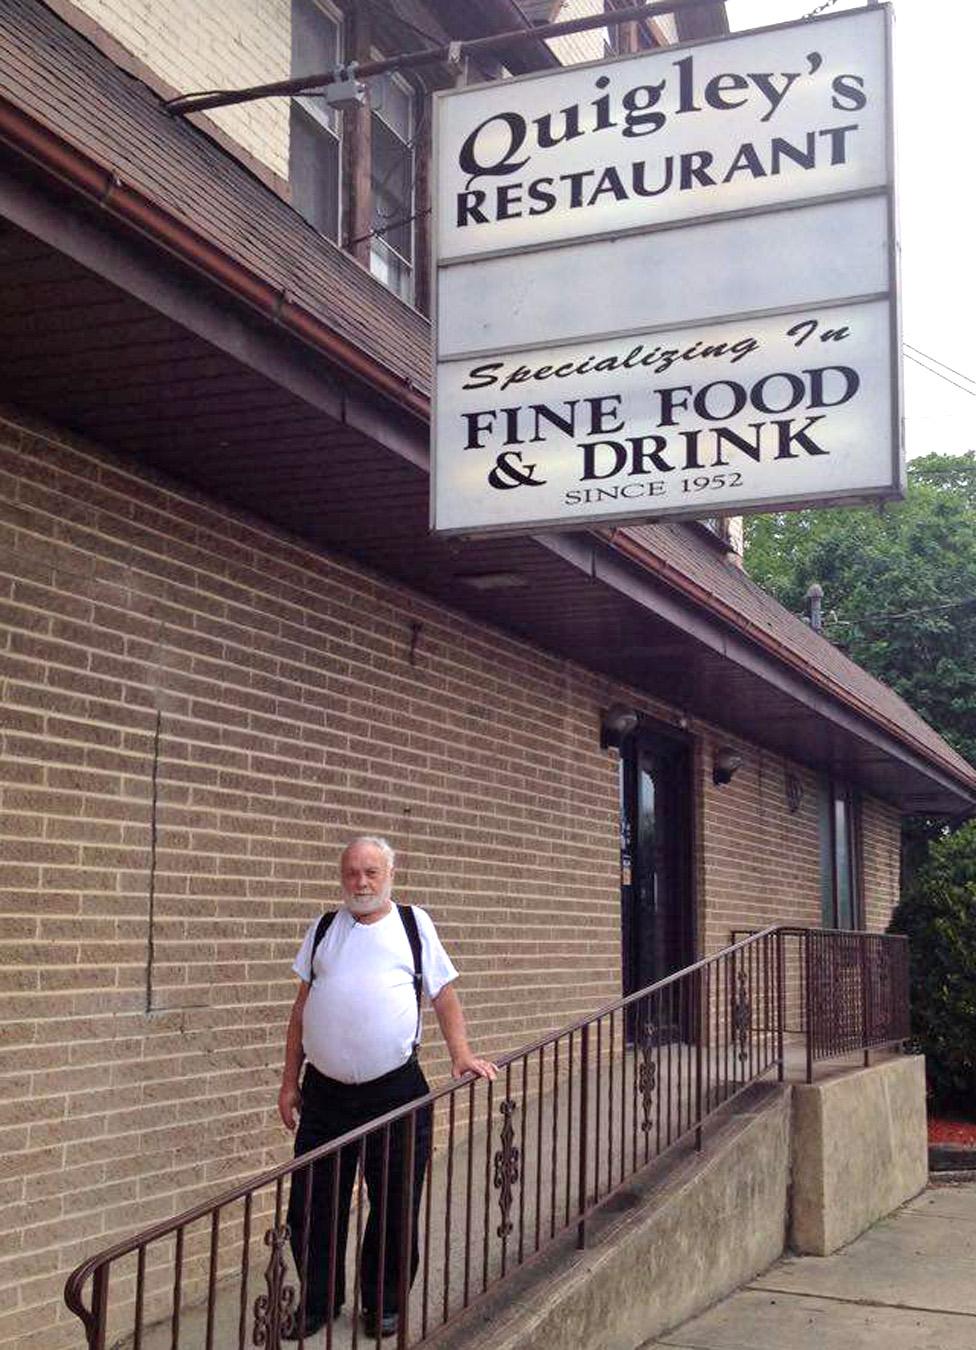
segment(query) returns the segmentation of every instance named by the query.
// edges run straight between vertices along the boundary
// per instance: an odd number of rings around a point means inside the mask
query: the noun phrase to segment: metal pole
[[[308,90],[317,90],[345,80],[360,80],[385,73],[450,62],[509,46],[516,42],[544,40],[599,28],[605,28],[660,15],[670,15],[712,4],[715,0],[660,0],[626,8],[537,27],[530,27],[448,44],[374,61],[344,65],[316,74],[233,90],[186,94],[167,101],[164,106],[169,112],[179,115],[271,97],[295,95]]]
[[[579,1157],[579,1193],[578,1200],[579,1220],[577,1232],[577,1247],[582,1250],[586,1244],[585,1219],[587,1175],[588,1121],[589,1095],[588,1075],[589,1065],[589,1024],[585,1023],[581,1030],[580,1106]]]
[[[696,1150],[700,1152],[703,1145],[703,1070],[704,986],[704,969],[699,969],[695,977],[696,991],[695,1033],[696,1043],[696,1120],[695,1143]]]
[[[805,993],[806,1049],[806,1083],[813,1083],[813,1009],[811,935],[809,931],[803,935],[802,940],[804,944],[804,960],[806,989]]]
[[[781,930],[776,933],[776,977],[777,1035],[778,1081],[783,1082],[785,1073],[785,1040],[784,1036],[785,1024],[785,984],[784,935]]]
[[[414,1174],[416,1145],[417,1114],[414,1110],[402,1123],[406,1138],[402,1141],[402,1186],[400,1224],[400,1252],[397,1295],[398,1309],[397,1345],[399,1350],[404,1350],[409,1343],[409,1300],[411,1277],[413,1234],[413,1209],[415,1182]],[[382,1308],[378,1307],[376,1311],[377,1319],[382,1317]]]
[[[861,1003],[863,1062],[865,1067],[869,1067],[870,1059],[869,1037],[870,1033],[870,998],[869,981],[868,942],[867,935],[863,934],[858,938],[860,949]]]
[[[110,1265],[106,1263],[97,1268],[94,1276],[91,1319],[86,1328],[89,1345],[89,1350],[104,1350],[106,1339],[108,1296]]]

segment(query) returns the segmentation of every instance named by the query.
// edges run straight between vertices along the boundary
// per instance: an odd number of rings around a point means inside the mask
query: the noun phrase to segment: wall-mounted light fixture
[[[625,738],[634,732],[638,724],[639,718],[637,711],[630,706],[620,703],[614,703],[601,714],[601,748],[605,749],[611,746],[619,746]]]
[[[725,746],[716,750],[713,759],[713,784],[718,785],[727,785],[744,762],[742,756],[731,747]]]

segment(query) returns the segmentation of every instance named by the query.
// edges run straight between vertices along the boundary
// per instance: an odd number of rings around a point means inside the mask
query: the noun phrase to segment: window
[[[859,802],[850,786],[830,781],[822,783],[820,805],[820,843],[822,916],[823,926],[828,928],[853,929],[860,926],[861,906],[859,852]]]
[[[373,274],[408,302],[413,294],[414,226],[414,120],[412,91],[408,85],[394,76],[371,82],[371,175],[372,207],[371,228],[377,232],[370,241],[370,267]]]
[[[338,241],[340,224],[340,183],[341,141],[340,114],[327,106],[320,97],[298,96],[291,100],[289,169],[293,206],[317,229],[333,241]],[[291,72],[294,77],[328,71],[342,62],[341,21],[338,12],[316,0],[292,0],[291,20]]]

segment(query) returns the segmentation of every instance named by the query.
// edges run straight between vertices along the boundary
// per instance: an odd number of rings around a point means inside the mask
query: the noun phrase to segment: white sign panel
[[[540,244],[713,214],[884,186],[887,180],[884,18],[879,12],[866,11],[689,48],[665,49],[610,63],[571,68],[557,74],[496,83],[440,99],[438,131],[438,230],[440,259]]]
[[[600,520],[699,515],[900,493],[901,479],[891,185],[888,10],[872,8],[736,37],[447,93],[436,100],[434,529],[452,532],[582,526]]]
[[[672,326],[690,318],[718,320],[730,315],[829,303],[840,297],[886,293],[889,279],[889,218],[886,198],[875,195],[738,218],[721,218],[646,235],[602,238],[582,246],[494,256],[472,265],[444,267],[439,278],[439,352],[444,359],[469,351],[504,350],[510,345],[543,346],[557,334],[560,341],[582,340],[623,331],[642,332],[652,316],[654,326]]]
[[[791,503],[808,496],[870,495],[890,483],[891,467],[886,435],[891,397],[887,305],[868,303],[758,320],[696,327],[450,364],[438,398],[442,428],[452,428],[453,441],[444,440],[438,474],[440,516],[444,529],[534,528],[557,519],[579,525],[659,514],[713,515],[719,502],[724,510]]]

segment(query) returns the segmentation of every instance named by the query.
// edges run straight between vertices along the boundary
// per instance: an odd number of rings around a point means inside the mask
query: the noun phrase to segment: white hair
[[[343,858],[354,847],[358,845],[365,845],[373,847],[380,851],[392,871],[395,865],[395,851],[385,838],[371,835],[359,835],[350,840],[343,851]]]

